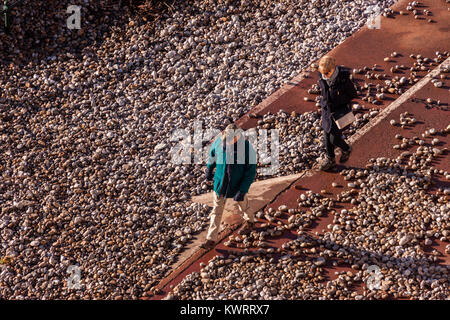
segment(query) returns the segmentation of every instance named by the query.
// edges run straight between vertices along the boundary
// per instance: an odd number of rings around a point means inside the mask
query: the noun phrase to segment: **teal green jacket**
[[[244,140],[245,150],[245,163],[238,163],[243,161],[238,161],[232,165],[231,180],[229,184],[229,192],[227,196],[228,198],[232,198],[239,191],[244,194],[247,193],[256,176],[256,155],[255,151],[247,139]],[[212,143],[209,153],[209,157],[207,165],[209,171],[215,168],[214,181],[214,190],[218,196],[222,186],[227,162],[226,155],[228,153],[223,151],[223,146],[221,137],[220,136]]]

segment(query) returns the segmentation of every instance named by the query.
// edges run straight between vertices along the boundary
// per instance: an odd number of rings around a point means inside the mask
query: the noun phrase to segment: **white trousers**
[[[216,242],[219,231],[225,204],[228,199],[223,196],[218,196],[215,191],[213,193],[214,201],[213,208],[210,214],[210,224],[206,238],[208,240],[212,240]],[[237,202],[240,216],[241,215],[245,221],[246,220],[250,222],[254,222],[255,220],[254,214],[248,212],[249,207],[247,194],[245,194],[243,201]]]

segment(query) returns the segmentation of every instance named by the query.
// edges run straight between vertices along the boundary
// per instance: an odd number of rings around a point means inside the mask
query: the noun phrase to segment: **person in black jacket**
[[[335,147],[339,147],[342,151],[339,161],[343,163],[348,160],[352,149],[344,140],[341,131],[337,126],[333,118],[333,113],[341,108],[346,107],[352,99],[356,97],[357,93],[354,85],[350,78],[350,70],[341,66],[337,66],[334,58],[330,56],[324,56],[319,62],[319,78],[318,82],[321,92],[321,125],[324,131],[324,142],[326,153],[326,157],[323,161],[319,163],[319,169],[326,171],[335,168]]]

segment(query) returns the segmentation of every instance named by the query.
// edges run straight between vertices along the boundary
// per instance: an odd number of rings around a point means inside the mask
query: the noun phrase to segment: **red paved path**
[[[389,69],[395,65],[412,66],[413,60],[408,56],[412,53],[435,59],[435,51],[450,51],[450,33],[449,4],[436,0],[434,1],[422,1],[426,9],[432,11],[434,23],[414,19],[411,12],[404,16],[396,14],[394,18],[381,18],[381,30],[370,30],[365,27],[330,52],[342,64],[353,68],[372,67],[375,63],[380,66],[375,73],[384,73],[393,76]],[[393,138],[397,132],[406,137],[419,136],[426,128],[444,129],[450,122],[449,112],[437,109],[426,109],[423,104],[412,102],[408,100],[353,144],[354,152],[345,167],[363,168],[368,159],[379,157],[396,157],[403,151],[395,150],[391,147],[399,142]],[[290,112],[295,111],[299,113],[316,110],[314,102],[304,102],[303,97],[307,96],[314,99],[315,95],[310,95],[306,92],[317,79],[317,73],[303,72],[264,101],[250,112],[262,115],[268,112],[276,112],[280,109]],[[295,209],[299,195],[307,190],[318,192],[324,189],[328,191],[327,197],[333,197],[346,188],[332,188],[331,183],[335,181],[342,185],[347,185],[342,176],[335,173],[317,173],[312,176],[301,178],[288,190],[277,197],[269,207],[278,208],[282,203]],[[154,299],[161,299],[189,273],[200,270],[199,264],[210,260],[216,255],[227,255],[231,250],[225,247],[222,240],[214,250],[206,253],[199,251],[159,284],[160,294],[152,297]],[[447,76],[444,88],[435,88],[430,82],[412,97],[438,99],[449,106],[449,92],[450,76]],[[404,129],[389,125],[389,119],[399,119],[399,114],[406,111],[412,113],[419,121],[417,125]],[[332,220],[333,216],[330,214],[320,219],[318,224],[307,230],[312,235],[316,232],[321,233]],[[448,151],[446,156],[442,156],[434,165],[438,169],[450,170]],[[246,129],[256,126],[256,120],[249,118],[247,114],[239,120],[239,124]],[[269,242],[276,248],[286,241],[296,237],[295,234],[287,234]],[[327,268],[329,279],[335,278],[334,270],[350,270],[347,265]],[[376,108],[383,109],[399,96],[389,94],[389,98]],[[404,11],[408,1],[400,1],[391,8]],[[383,62],[384,58],[389,56],[394,51],[401,54],[391,62]],[[358,74],[356,82],[361,85],[365,80],[374,84],[382,82],[375,80],[367,80]],[[438,176],[438,186],[449,187],[449,182],[443,177]],[[445,147],[449,148],[450,136],[439,137]],[[443,254],[441,263],[450,264],[450,256]],[[443,244],[434,242],[433,246],[443,253]],[[377,107],[360,100],[355,100],[368,108]],[[398,76],[409,76],[410,70],[403,70]],[[438,64],[433,63],[429,68],[434,69]],[[428,72],[424,71],[417,74],[424,76]],[[295,189],[296,185],[301,186],[303,190]],[[430,191],[435,193],[435,187]]]

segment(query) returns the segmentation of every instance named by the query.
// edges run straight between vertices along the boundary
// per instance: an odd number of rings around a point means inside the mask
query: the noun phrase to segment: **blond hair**
[[[332,71],[333,71],[336,66],[336,62],[334,57],[326,55],[320,59],[319,64],[318,71],[322,74],[327,74]]]

